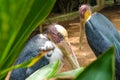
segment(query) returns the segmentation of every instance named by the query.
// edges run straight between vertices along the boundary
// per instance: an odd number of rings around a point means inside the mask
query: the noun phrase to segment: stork
[[[116,80],[120,80],[120,35],[114,26],[106,17],[101,14],[96,12],[92,14],[91,7],[88,5],[85,4],[83,5],[79,8],[80,16],[83,25],[81,27],[85,28],[85,31],[87,39],[89,45],[93,51],[94,53],[97,57],[103,53],[109,48],[112,46],[116,47],[115,48],[116,60],[115,64]]]
[[[54,24],[49,25],[47,31],[44,31],[46,32],[42,34],[38,34],[33,37],[28,41],[26,45],[22,51],[20,55],[17,59],[14,65],[16,65],[26,61],[38,55],[42,50],[46,50],[51,49],[46,55],[45,53],[45,56],[40,59],[36,64],[31,67],[27,68],[22,68],[13,70],[10,77],[10,80],[25,80],[25,78],[26,78],[38,69],[54,61],[61,60],[59,61],[63,62],[63,56],[65,56],[68,60],[69,61],[73,68],[78,68],[79,66],[79,65],[76,58],[75,54],[74,54],[72,49],[70,45],[66,40],[68,36],[68,34],[66,30],[63,26],[53,23]]]

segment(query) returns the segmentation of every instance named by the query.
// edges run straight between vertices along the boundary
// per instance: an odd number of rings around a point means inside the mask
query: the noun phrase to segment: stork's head
[[[82,6],[80,7],[79,8],[80,17],[81,19],[86,21],[91,14],[92,13],[91,8],[91,6],[87,4],[82,4],[84,5],[80,5]]]
[[[85,24],[87,21],[88,19],[89,21],[89,17],[90,18],[92,13],[90,5],[86,4],[84,4],[79,7],[80,21],[80,27],[81,25],[80,30],[80,40],[79,38],[80,42],[79,40],[80,44],[80,48],[81,50],[81,46],[83,37],[83,31],[85,30],[83,30],[85,26]]]
[[[55,43],[60,43],[60,41],[64,40],[62,39],[67,39],[68,35],[68,33],[64,27],[60,25],[54,23],[50,25],[49,24],[48,31],[48,37]]]
[[[79,67],[79,65],[75,56],[75,54],[74,54],[72,49],[70,45],[67,41],[68,34],[66,30],[63,26],[56,24],[52,24],[48,26],[48,33],[47,34],[49,39],[57,45],[60,49],[64,55],[69,61],[74,68]]]

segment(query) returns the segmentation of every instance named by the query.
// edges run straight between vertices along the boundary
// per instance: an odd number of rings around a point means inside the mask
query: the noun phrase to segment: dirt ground
[[[80,51],[79,46],[79,29],[80,31],[79,27],[80,28],[79,24],[80,26],[80,21],[78,17],[77,19],[70,21],[63,22],[59,23],[64,26],[65,26],[66,30],[67,29],[69,36],[69,42],[71,43],[73,51],[74,51],[80,65],[81,66],[86,66],[96,59],[95,55],[94,54],[90,48],[87,42],[86,37],[84,32],[84,38],[82,42],[82,47]],[[115,26],[118,30],[120,33],[120,6],[111,6],[113,7],[109,7],[105,8],[99,12],[101,13],[107,17]],[[62,71],[67,71],[72,69],[69,63],[66,61],[62,69]]]

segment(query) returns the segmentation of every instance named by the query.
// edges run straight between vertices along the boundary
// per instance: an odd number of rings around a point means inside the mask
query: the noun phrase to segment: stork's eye
[[[62,33],[58,33],[57,35],[59,38],[63,38],[64,37],[60,34]]]
[[[47,54],[47,57],[51,57],[53,55],[51,54]]]
[[[51,50],[51,52],[47,53],[47,57],[51,57],[52,55],[53,50],[52,52]]]

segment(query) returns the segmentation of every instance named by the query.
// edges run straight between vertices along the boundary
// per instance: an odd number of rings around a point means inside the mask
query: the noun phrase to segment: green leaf
[[[11,70],[21,68],[26,68],[28,64],[29,65],[30,64],[32,60],[33,60],[35,59],[31,59],[27,61],[20,64],[18,64],[14,66],[13,66],[1,71],[0,75],[2,75]]]
[[[53,77],[59,69],[60,63],[60,61],[56,61],[56,62],[51,63],[43,67],[36,71],[25,80],[43,80],[44,79]]]
[[[69,71],[65,72],[56,74],[54,77],[56,78],[65,77],[69,77],[69,76],[73,77],[77,77],[79,73],[81,73],[84,69],[84,67],[82,67]]]
[[[29,36],[36,27],[44,21],[44,20],[49,14],[53,7],[56,0],[0,0],[0,73],[4,70],[12,66],[16,59],[19,55],[25,44]],[[0,79],[3,79],[7,73],[3,74],[5,75],[0,75],[1,76]]]
[[[20,64],[15,65],[6,69],[1,71],[0,75],[2,75],[9,71],[13,69],[22,68],[27,68],[32,66],[42,58],[47,52],[48,51],[44,52],[40,51],[42,52],[38,54],[40,55],[35,56],[35,57],[28,60]]]
[[[12,46],[15,46],[11,48],[13,49],[9,51],[10,53],[9,52],[10,56],[6,58],[8,58],[9,61],[11,58],[11,61],[15,61],[13,60],[19,55],[10,55],[14,53],[14,54],[20,52],[23,47],[25,43],[25,42],[33,30],[42,22],[51,10],[53,6],[53,2],[54,4],[55,0],[44,0],[46,1],[40,0],[34,0],[34,2],[29,13],[26,17],[25,20],[20,29],[17,36],[16,37],[14,42]],[[9,63],[10,65],[13,63]]]
[[[114,70],[115,66],[115,57],[114,52],[115,52],[113,47],[108,50],[95,61],[87,67],[86,67],[84,71],[77,76],[75,80],[114,80],[115,78],[114,79],[114,74],[115,68]]]
[[[21,26],[25,18],[29,11],[32,4],[33,0],[30,1],[26,0],[27,1],[22,0],[18,1],[14,0],[0,0],[0,23],[1,21],[0,28],[0,52],[1,56],[0,57],[0,65],[1,63],[0,68],[3,64],[3,63],[6,59],[6,57],[8,57],[9,50],[11,50],[11,47],[14,41],[14,39],[17,35],[17,33],[18,33]],[[29,5],[26,5],[27,4]]]

